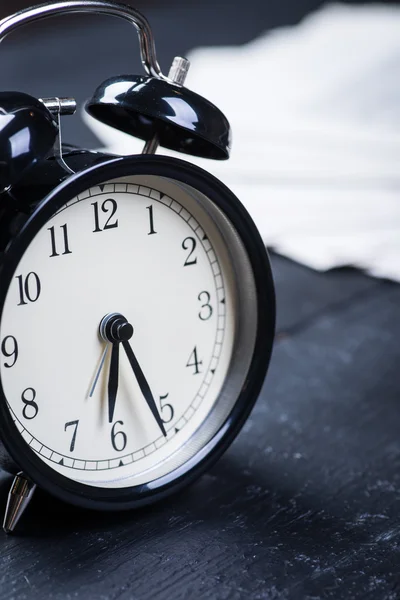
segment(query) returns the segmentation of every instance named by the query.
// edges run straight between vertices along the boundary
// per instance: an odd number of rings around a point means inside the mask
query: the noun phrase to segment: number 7
[[[75,420],[75,421],[68,422],[65,424],[64,431],[66,431],[68,427],[73,426],[75,427],[72,438],[70,446],[70,452],[73,452],[75,447],[75,443],[78,425],[79,424],[79,420]]]

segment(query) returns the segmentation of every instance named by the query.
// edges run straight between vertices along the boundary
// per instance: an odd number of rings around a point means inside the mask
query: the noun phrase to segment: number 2
[[[190,251],[184,263],[184,266],[188,266],[193,265],[197,263],[197,257],[191,259],[191,257],[196,247],[196,242],[195,238],[191,237],[186,237],[182,243],[182,247],[185,251],[190,249]]]

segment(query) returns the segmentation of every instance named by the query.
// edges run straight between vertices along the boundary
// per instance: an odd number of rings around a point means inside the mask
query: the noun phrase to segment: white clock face
[[[235,289],[229,255],[219,231],[202,206],[184,190],[162,178],[142,176],[127,178],[91,188],[70,201],[39,231],[20,260],[7,294],[0,326],[1,359],[0,370],[3,389],[15,424],[26,443],[49,466],[70,479],[102,487],[125,487],[149,481],[168,472],[170,457],[184,451],[185,445],[204,421],[215,404],[227,375],[232,355],[235,333]],[[106,341],[99,335],[99,326],[104,316],[121,313],[134,329],[125,344]],[[133,356],[143,376],[128,358]]]

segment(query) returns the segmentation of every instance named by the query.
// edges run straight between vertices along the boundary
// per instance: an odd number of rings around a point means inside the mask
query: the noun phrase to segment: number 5
[[[160,396],[160,400],[161,416],[163,423],[170,423],[172,420],[174,416],[174,410],[172,405],[168,403],[164,403],[163,401],[168,398],[169,394],[168,392],[166,395]],[[162,415],[167,414],[167,418]],[[165,413],[165,409],[167,412]]]

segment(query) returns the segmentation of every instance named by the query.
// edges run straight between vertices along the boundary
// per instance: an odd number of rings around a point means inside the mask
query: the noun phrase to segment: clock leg
[[[7,505],[3,523],[3,528],[6,533],[11,533],[15,528],[18,522],[31,500],[36,487],[36,485],[21,472],[16,475],[13,481],[8,497]]]

